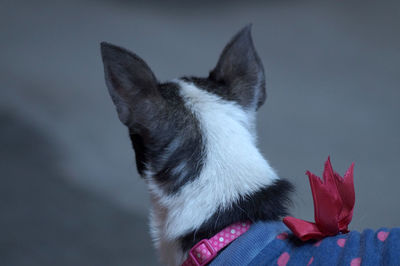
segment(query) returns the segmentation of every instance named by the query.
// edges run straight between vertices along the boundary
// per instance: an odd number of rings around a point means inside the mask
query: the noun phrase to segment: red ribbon
[[[353,209],[355,202],[353,175],[354,162],[346,172],[343,178],[333,170],[329,156],[324,166],[323,181],[317,176],[308,171],[305,173],[308,175],[313,197],[314,205],[314,209],[315,223],[306,221],[289,216],[284,218],[283,222],[300,240],[305,241],[312,239],[318,240],[328,236],[333,236],[339,233],[349,233],[348,226],[352,219]]]

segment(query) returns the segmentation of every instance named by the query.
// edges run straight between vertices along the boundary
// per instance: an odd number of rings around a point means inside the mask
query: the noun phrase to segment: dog
[[[160,83],[146,62],[135,54],[125,49],[105,42],[101,43],[101,51],[104,67],[106,85],[116,108],[119,119],[128,129],[135,155],[137,170],[147,184],[151,198],[150,231],[155,246],[160,256],[161,262],[167,265],[181,265],[190,259],[192,248],[203,239],[209,239],[231,225],[250,222],[253,224],[247,233],[248,238],[240,237],[221,252],[212,263],[227,265],[244,265],[250,263],[229,261],[224,254],[234,254],[241,244],[255,245],[250,233],[264,234],[264,240],[282,240],[281,234],[286,230],[280,221],[287,213],[293,186],[289,181],[278,177],[276,172],[258,150],[255,123],[256,111],[266,102],[266,92],[264,67],[255,49],[251,35],[251,24],[238,32],[224,48],[215,67],[206,78],[187,76],[166,82]],[[287,262],[287,257],[281,258],[278,253],[274,263]],[[194,262],[185,265],[199,265],[204,263]],[[247,256],[242,252],[238,260]]]

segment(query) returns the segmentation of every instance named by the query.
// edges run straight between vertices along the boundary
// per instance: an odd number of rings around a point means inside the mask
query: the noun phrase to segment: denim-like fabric
[[[383,228],[375,232],[368,229],[362,232],[353,231],[347,234],[342,234],[332,237],[328,237],[319,242],[313,241],[301,242],[293,236],[283,223],[279,222],[272,222],[264,223],[260,222],[252,225],[248,232],[247,232],[232,243],[209,264],[212,265],[227,265],[231,266],[256,265],[349,265],[353,266],[358,265],[395,265],[400,266],[400,228],[389,229]]]

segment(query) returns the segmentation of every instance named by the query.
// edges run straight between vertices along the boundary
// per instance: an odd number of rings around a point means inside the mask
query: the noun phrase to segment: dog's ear
[[[230,97],[246,108],[253,109],[257,109],[264,103],[266,98],[264,69],[261,61],[254,47],[251,35],[251,25],[248,25],[238,32],[226,46],[223,51],[214,70],[211,71],[209,78],[226,85],[229,92]]]
[[[150,123],[154,123],[152,117],[158,113],[163,104],[163,100],[158,89],[158,83],[156,78],[151,70],[145,62],[139,57],[133,53],[117,46],[103,42],[101,45],[101,51],[104,67],[106,84],[112,99],[116,107],[120,121],[131,128],[148,128]]]

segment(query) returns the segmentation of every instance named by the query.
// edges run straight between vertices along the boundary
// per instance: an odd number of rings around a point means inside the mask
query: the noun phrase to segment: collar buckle
[[[190,257],[193,264],[192,265],[198,266],[202,266],[207,264],[217,256],[217,252],[212,246],[208,239],[202,239],[202,240],[198,242],[195,246],[193,246],[189,252],[189,257]]]

